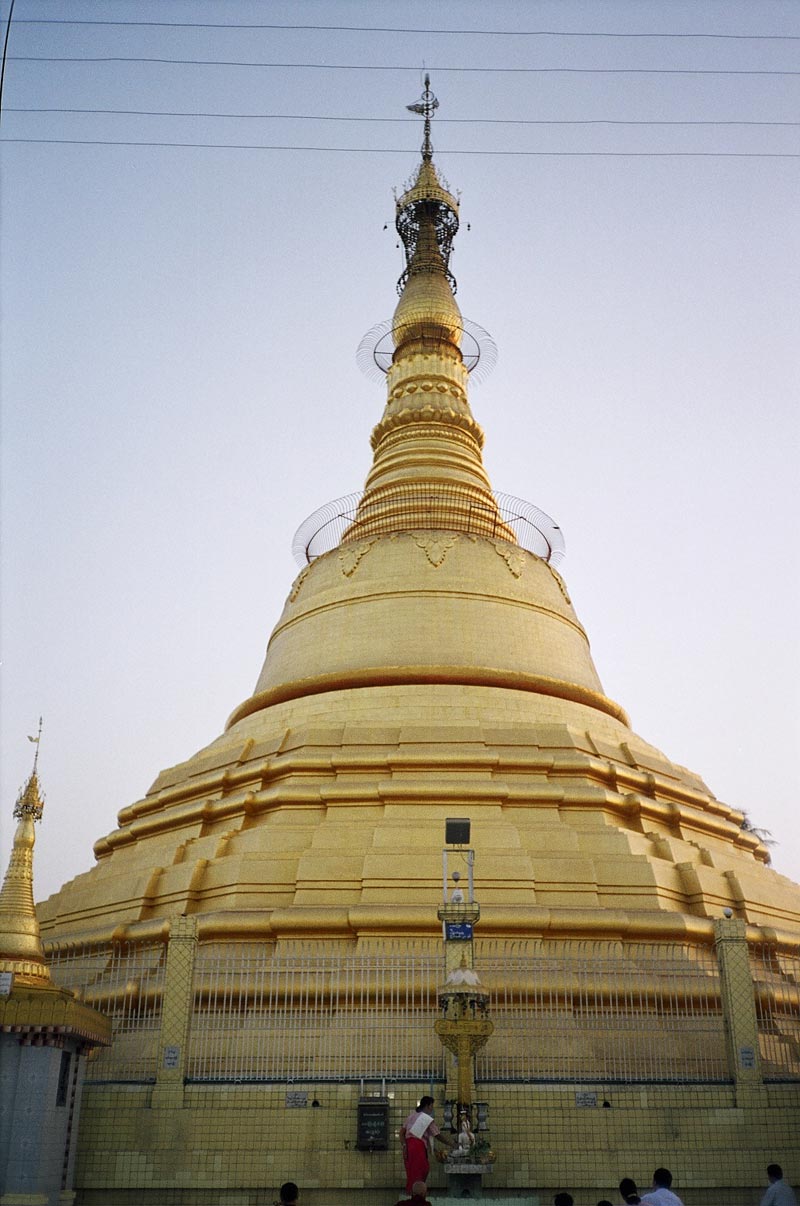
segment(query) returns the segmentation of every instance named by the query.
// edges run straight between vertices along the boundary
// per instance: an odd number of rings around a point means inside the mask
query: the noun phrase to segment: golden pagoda
[[[481,857],[484,935],[689,936],[703,934],[725,906],[746,922],[800,937],[800,889],[769,869],[769,852],[741,813],[716,799],[697,775],[674,763],[635,734],[622,707],[605,695],[566,585],[550,559],[522,548],[512,525],[501,516],[482,462],[483,431],[472,414],[462,336],[464,327],[448,262],[458,223],[458,202],[443,184],[433,161],[430,133],[433,100],[418,105],[426,130],[419,169],[395,206],[407,260],[392,325],[386,406],[372,436],[374,459],[358,509],[338,544],[305,566],[291,588],[252,695],[235,709],[223,734],[189,760],[161,773],[144,799],[122,809],[116,829],[95,843],[96,864],[40,907],[44,935],[81,931],[101,935],[184,914],[196,914],[203,927],[279,940],[310,933],[361,943],[383,934],[433,933],[441,825],[454,804],[470,813]]]
[[[396,225],[407,255],[396,309],[373,353],[388,382],[385,408],[372,434],[373,462],[362,494],[327,545],[314,541],[271,636],[254,692],[235,708],[222,734],[183,763],[162,772],[144,798],[120,810],[117,827],[95,844],[96,864],[38,907],[42,937],[59,961],[58,976],[115,1015],[116,1047],[96,1074],[79,1173],[89,1202],[160,1201],[159,1191],[192,1192],[187,1201],[258,1201],[256,1186],[282,1182],[302,1160],[309,1203],[396,1200],[396,1153],[372,1151],[368,1169],[351,1144],[351,1115],[366,1077],[418,1089],[450,1082],[433,1029],[441,947],[442,841],[447,817],[470,818],[482,915],[475,949],[496,1025],[475,1083],[493,1110],[494,1184],[515,1189],[612,1186],[640,1155],[655,1167],[680,1150],[685,1181],[701,1187],[704,1206],[730,1203],[730,1185],[757,1187],[763,1154],[790,1165],[800,1128],[800,887],[770,869],[768,850],[742,813],[715,798],[699,776],[674,763],[634,732],[623,708],[605,694],[553,552],[558,529],[544,517],[538,544],[523,538],[515,514],[495,496],[481,460],[484,436],[468,401],[469,378],[478,358],[456,300],[450,257],[460,209],[434,163],[430,124],[437,103],[425,80],[422,161],[396,204]],[[396,1027],[396,1038],[375,1038],[376,1013]],[[530,1136],[545,1120],[547,1141],[534,1152]],[[382,986],[402,968],[404,991]],[[124,1099],[107,1086],[126,1081]]]
[[[12,1206],[43,1206],[71,1201],[80,1109],[80,1096],[86,1052],[110,1042],[111,1022],[67,990],[53,983],[44,953],[34,906],[33,879],[34,824],[42,818],[44,802],[37,773],[41,720],[33,769],[13,808],[18,823],[0,897],[0,1144],[0,1202]]]
[[[35,842],[35,823],[42,818],[44,803],[37,774],[38,758],[38,739],[32,772],[18,796],[14,809],[14,817],[18,821],[9,862],[0,895],[0,974],[11,974],[18,986],[43,987],[52,985],[41,942],[39,923],[36,916],[33,889],[33,854]]]

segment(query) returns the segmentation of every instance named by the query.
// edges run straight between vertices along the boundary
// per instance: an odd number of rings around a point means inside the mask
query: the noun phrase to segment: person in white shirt
[[[793,1190],[789,1183],[783,1179],[783,1172],[781,1166],[777,1164],[770,1164],[767,1168],[769,1183],[768,1187],[761,1201],[761,1206],[797,1206],[797,1200]]]
[[[653,1188],[641,1198],[641,1203],[650,1206],[683,1206],[682,1200],[671,1190],[672,1174],[667,1168],[657,1168],[653,1175]]]
[[[433,1148],[433,1140],[441,1135],[433,1117],[434,1097],[423,1095],[416,1110],[411,1111],[400,1129],[403,1159],[406,1172],[406,1192],[412,1195],[414,1183],[426,1181],[430,1170],[429,1155]]]

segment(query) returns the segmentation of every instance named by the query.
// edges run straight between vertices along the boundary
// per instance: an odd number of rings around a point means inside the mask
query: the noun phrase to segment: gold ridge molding
[[[52,985],[46,988],[15,987],[9,997],[0,1002],[0,1028],[4,1032],[37,1035],[46,1045],[49,1037],[57,1038],[66,1035],[82,1039],[94,1046],[110,1046],[112,1042],[112,1026],[110,1018],[74,997],[65,989],[54,989]],[[13,1200],[4,1196],[3,1201]],[[17,1199],[34,1201],[38,1199]]]
[[[478,448],[484,448],[485,434],[482,428],[472,416],[461,413],[450,407],[438,407],[427,403],[419,407],[408,407],[386,414],[374,428],[371,437],[371,443],[373,450],[386,438],[400,429],[416,424],[422,427],[419,435],[430,437],[440,434],[434,424],[443,425],[452,429],[454,435],[464,433],[473,438]]]
[[[235,709],[226,723],[226,731],[242,719],[265,708],[294,699],[317,694],[359,688],[411,685],[440,685],[485,686],[524,691],[563,699],[598,709],[630,728],[628,715],[617,703],[600,693],[573,683],[523,672],[471,666],[409,666],[385,668],[363,668],[311,677],[287,682],[252,696]]]
[[[348,940],[396,937],[399,932],[436,940],[442,930],[428,907],[408,905],[356,905],[349,907],[307,907],[266,910],[237,910],[197,915],[198,938],[202,942],[256,940],[269,943],[324,936]],[[620,941],[687,941],[710,945],[714,942],[714,919],[684,913],[556,908],[532,905],[527,907],[487,906],[481,910],[481,934],[485,937],[517,937],[523,939],[571,938],[577,940],[613,939]],[[101,945],[111,942],[167,942],[171,928],[168,919],[132,923],[69,934],[44,943],[46,953],[84,947],[88,941]],[[758,946],[765,943],[787,953],[800,951],[800,937],[795,933],[769,925],[746,924],[747,944]]]

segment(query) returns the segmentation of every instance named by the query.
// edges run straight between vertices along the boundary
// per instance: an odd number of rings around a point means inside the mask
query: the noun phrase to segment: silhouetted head
[[[640,1199],[637,1186],[633,1179],[629,1178],[623,1178],[619,1184],[619,1191],[623,1201],[630,1204],[630,1206],[637,1206],[641,1199]]]
[[[670,1188],[672,1183],[672,1174],[667,1168],[659,1168],[654,1171],[653,1178],[653,1186],[660,1188]]]
[[[574,1201],[572,1196],[568,1193],[564,1191],[561,1191],[554,1196],[553,1202],[554,1206],[574,1206]]]
[[[298,1185],[293,1182],[286,1182],[280,1188],[280,1202],[281,1206],[296,1206],[299,1195]]]
[[[777,1181],[783,1179],[783,1171],[780,1165],[774,1163],[767,1166],[767,1174],[771,1182]]]
[[[434,1098],[430,1096],[424,1096],[419,1100],[418,1110],[426,1113],[431,1112],[432,1108],[434,1105]]]

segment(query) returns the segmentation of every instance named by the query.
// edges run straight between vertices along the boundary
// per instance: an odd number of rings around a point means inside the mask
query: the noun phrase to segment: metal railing
[[[112,1046],[107,1048],[95,1048],[90,1052],[87,1076],[88,1081],[153,1081],[156,1073],[164,978],[166,946],[161,942],[150,944],[71,945],[63,948],[56,943],[47,951],[52,979],[57,985],[77,992],[80,998],[109,1017],[112,1024]]]
[[[561,945],[560,949],[517,954],[512,951],[484,958],[476,964],[491,993],[490,1010],[496,1028],[488,1045],[478,1056],[476,1072],[478,1081],[634,1082],[717,1083],[729,1080],[718,968],[713,951],[680,945],[583,943]]]
[[[750,963],[753,982],[762,1071],[765,1081],[800,1081],[800,954],[779,953],[774,947],[765,945],[751,949]]]
[[[687,947],[590,945],[574,943],[557,952],[513,955],[485,948],[475,965],[489,993],[495,1030],[476,1067],[478,1082],[577,1081],[720,1083],[728,1079],[718,968],[712,952]],[[264,948],[200,949],[195,971],[195,1001],[189,1062],[189,1079],[260,1080],[442,1080],[444,1055],[432,1031],[443,964],[439,955],[415,954],[270,956]]]
[[[443,972],[441,951],[423,947],[412,951],[388,939],[383,947],[364,955],[332,947],[320,955],[318,943],[299,943],[286,954],[260,943],[201,944],[196,948],[186,1066],[187,1078],[198,1081],[442,1081],[447,1058],[433,1030]],[[486,940],[477,944],[475,966],[489,995],[494,1032],[475,1064],[478,1083],[615,1082],[723,1083],[731,1079],[726,1054],[719,967],[712,948],[683,945]],[[148,1081],[156,1076],[166,948],[165,944],[49,947],[52,978],[112,1017],[114,1046],[97,1051],[88,1068],[89,1080]],[[762,1066],[766,1080],[800,1080],[800,958],[765,946],[750,951]]]
[[[390,533],[417,528],[454,530],[507,540],[512,531],[520,547],[542,558],[554,567],[559,565],[565,554],[563,533],[554,520],[533,504],[506,493],[494,492],[494,505],[482,504],[457,487],[417,485],[392,488],[388,499],[376,498],[369,507],[360,507],[364,494],[354,493],[326,503],[304,521],[293,537],[292,551],[298,565],[303,567],[325,553],[337,547],[356,520],[369,520],[371,534]]]
[[[430,957],[398,954],[363,956],[312,953],[286,956],[272,954],[262,946],[248,944],[225,948],[201,947],[196,960],[188,1078],[198,1080],[350,1080],[361,1079],[426,1080],[443,1078],[443,1052],[431,1025],[436,1012],[436,978]]]

